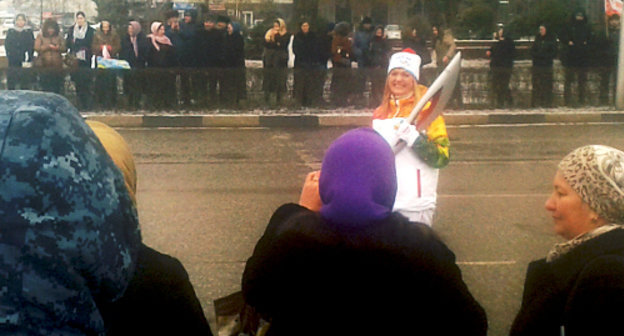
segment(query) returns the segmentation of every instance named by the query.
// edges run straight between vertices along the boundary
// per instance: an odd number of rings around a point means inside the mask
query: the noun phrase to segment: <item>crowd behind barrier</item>
[[[224,78],[231,78],[235,75],[240,76],[240,70],[220,69],[191,70],[185,69],[165,69],[176,81],[175,103],[165,108],[151,105],[146,95],[155,78],[159,78],[158,72],[164,71],[155,69],[127,70],[106,70],[96,69],[84,70],[92,73],[93,79],[96,72],[109,71],[115,74],[117,83],[117,97],[116,104],[109,107],[93,106],[93,110],[113,110],[129,112],[135,110],[214,110],[218,109],[245,110],[260,108],[299,108],[295,98],[294,83],[295,69],[287,69],[287,91],[284,99],[277,103],[267,104],[264,99],[264,93],[262,85],[265,69],[259,68],[244,68],[246,98],[237,104],[231,100],[232,91],[226,90],[215,98],[207,89],[201,92],[195,90],[192,104],[183,104],[180,78],[181,74],[190,74],[204,84],[199,84],[197,89],[205,89],[207,78],[217,75]],[[495,107],[490,88],[489,69],[483,65],[463,66],[460,75],[460,84],[464,109],[487,109]],[[529,61],[517,61],[510,79],[511,94],[514,98],[512,108],[529,108],[531,104],[531,66]],[[323,99],[313,106],[320,108],[331,108],[336,107],[331,101],[331,86],[332,76],[335,71],[350,71],[353,75],[361,73],[362,69],[330,69],[326,71],[317,71],[316,75],[323,80]],[[139,105],[131,106],[128,95],[124,93],[125,75],[130,72],[135,73],[141,80],[143,92]],[[590,69],[588,76],[586,105],[591,106],[605,105],[599,101],[600,83],[601,77],[598,69]],[[564,106],[564,69],[559,62],[554,65],[553,107]],[[65,69],[61,72],[63,77],[62,94],[75,104],[77,99],[75,86],[70,77],[71,70]],[[42,90],[41,84],[36,80],[43,73],[40,69],[18,69],[19,76],[28,80],[30,89]],[[353,108],[365,108],[369,106],[371,86],[369,81],[362,92],[352,92],[361,99],[353,101]],[[434,67],[426,67],[422,69],[423,82],[430,83],[436,75]],[[614,81],[610,82],[609,106],[614,103]],[[16,72],[16,70],[4,68],[2,72],[3,89],[6,76],[9,71]],[[95,96],[99,94],[96,87]],[[456,108],[451,104],[448,108]]]

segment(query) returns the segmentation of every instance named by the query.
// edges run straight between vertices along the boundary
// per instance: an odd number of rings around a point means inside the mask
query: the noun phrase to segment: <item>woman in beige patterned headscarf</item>
[[[546,258],[529,263],[521,308],[512,326],[510,335],[624,335],[624,324],[619,322],[624,313],[624,152],[611,147],[599,145],[590,145],[575,149],[560,161],[553,183],[553,192],[546,202],[545,207],[553,218],[555,233],[565,238],[565,242],[555,245]]]

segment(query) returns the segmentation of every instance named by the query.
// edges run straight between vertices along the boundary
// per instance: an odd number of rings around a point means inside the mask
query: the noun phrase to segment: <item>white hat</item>
[[[411,48],[407,48],[402,51],[394,54],[391,56],[388,69],[388,73],[397,68],[403,69],[407,71],[414,76],[417,82],[419,78],[421,59]]]

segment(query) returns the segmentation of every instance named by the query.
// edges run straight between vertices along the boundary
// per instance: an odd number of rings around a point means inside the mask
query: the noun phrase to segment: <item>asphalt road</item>
[[[179,258],[187,269],[213,330],[216,326],[212,301],[238,290],[245,260],[249,257],[271,214],[280,204],[297,201],[302,182],[309,171],[319,168],[325,149],[333,140],[348,129],[327,127],[314,129],[216,128],[190,129],[120,129],[135,154],[138,165],[138,202],[143,238],[148,245]],[[560,240],[551,233],[551,222],[543,205],[549,193],[557,162],[568,152],[579,146],[592,143],[605,144],[624,149],[624,124],[563,124],[559,125],[538,125],[449,127],[452,146],[451,164],[440,172],[439,201],[434,227],[455,253],[465,279],[471,290],[487,311],[490,324],[490,335],[505,335],[519,306],[527,262],[543,257],[552,245]]]

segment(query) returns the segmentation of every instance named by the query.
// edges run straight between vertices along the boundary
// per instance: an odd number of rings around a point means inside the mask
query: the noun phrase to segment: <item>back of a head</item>
[[[0,254],[5,257],[0,266],[0,281],[5,289],[2,295],[3,306],[0,310],[0,316],[5,322],[0,327],[0,332],[7,327],[17,333],[22,332],[32,334],[46,332],[72,335],[77,332],[84,334],[103,332],[103,323],[95,305],[97,299],[113,300],[122,293],[132,272],[140,243],[137,214],[126,191],[122,176],[75,108],[64,98],[58,95],[25,91],[5,91],[0,94],[0,166],[0,214],[3,219],[0,225]]]

